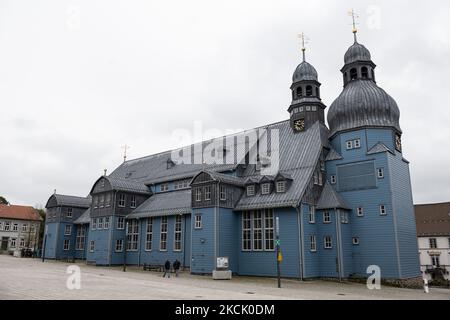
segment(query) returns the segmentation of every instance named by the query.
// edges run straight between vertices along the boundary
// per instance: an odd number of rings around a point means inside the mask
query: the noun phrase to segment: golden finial
[[[359,17],[360,16],[356,14],[353,8],[352,10],[348,12],[348,15],[352,17],[352,27],[353,25],[352,31],[354,35],[354,39],[356,43],[357,41],[357,33],[358,31],[356,25],[357,27],[357,23],[356,21]]]
[[[309,38],[307,38],[305,34],[303,32],[300,34],[298,34],[298,38],[301,39],[301,44],[302,48],[301,49],[302,51],[303,61],[305,61],[305,53],[306,49],[305,44],[307,44],[309,42]]]

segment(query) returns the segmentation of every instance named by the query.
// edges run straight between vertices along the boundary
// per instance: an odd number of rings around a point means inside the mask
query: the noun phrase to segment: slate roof
[[[414,206],[416,222],[417,232],[417,236],[450,236],[450,201],[445,203],[426,204],[418,205]]]
[[[298,65],[293,75],[293,83],[296,83],[302,81],[318,81],[318,74],[316,70],[312,65],[305,61],[304,61]]]
[[[338,194],[330,184],[328,181],[326,181],[317,205],[317,209],[332,209],[336,208],[345,209],[349,209],[350,211],[350,206],[348,206],[344,199]]]
[[[89,197],[82,197],[66,195],[57,194],[53,194],[49,199],[46,205],[46,209],[50,206],[68,206],[73,207],[86,208],[90,207],[91,202],[91,198]]]
[[[370,52],[364,45],[360,44],[356,41],[352,46],[351,45],[345,54],[344,57],[345,64],[348,64],[353,63],[358,61],[369,62],[371,61],[371,56]]]
[[[203,170],[196,175],[196,176],[201,173],[204,172],[210,175],[213,180],[232,185],[243,187],[245,184],[245,179],[227,174],[220,173],[212,171]]]
[[[91,191],[92,194],[93,190],[93,189],[97,182],[104,178],[105,179],[110,183],[112,190],[127,191],[135,193],[147,194],[151,194],[151,191],[148,186],[147,187],[144,183],[131,179],[127,179],[109,176],[105,177],[106,176],[101,176],[94,185]]]
[[[90,222],[90,208],[86,210],[79,218],[74,221],[74,224],[89,224]]]
[[[263,195],[259,193],[254,196],[249,196],[243,195],[237,204],[235,210],[248,210],[266,208],[296,206],[299,204],[319,160],[323,145],[328,147],[328,129],[323,125],[317,122],[306,131],[301,133],[294,134],[290,126],[289,120],[269,126],[272,129],[279,129],[279,137],[281,142],[279,146],[279,171],[292,177],[292,183],[285,193],[279,193],[273,192],[268,195]],[[254,168],[246,171],[244,178],[250,178],[261,179],[261,175],[255,173]]]
[[[191,189],[186,189],[184,190],[159,193],[153,195],[126,217],[130,219],[149,217],[170,215],[181,214],[187,214],[191,213]]]
[[[330,150],[325,160],[326,161],[340,160],[344,158],[337,152],[337,151],[332,148],[330,148]]]
[[[8,205],[0,204],[0,218],[15,219],[20,220],[24,220],[41,221],[42,219],[37,210],[30,206],[10,205]]]
[[[381,142],[379,142],[371,148],[367,153],[368,155],[380,153],[386,152],[390,152],[393,153],[386,145]]]

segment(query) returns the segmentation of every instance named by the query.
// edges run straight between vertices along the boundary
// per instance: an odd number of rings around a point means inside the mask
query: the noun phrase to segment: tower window
[[[364,216],[364,212],[363,207],[358,207],[357,210],[357,216],[360,217]]]
[[[357,70],[356,68],[352,68],[350,71],[350,76],[351,80],[356,80],[357,78]]]
[[[377,171],[377,177],[380,179],[384,178],[384,172],[383,168],[378,168]]]
[[[380,215],[387,215],[387,213],[385,205],[380,205]]]
[[[348,74],[346,71],[344,74],[344,83],[346,83],[348,78]]]
[[[361,74],[363,79],[368,79],[369,77],[368,68],[366,67],[362,67],[361,70]]]
[[[303,92],[302,87],[298,87],[296,90],[296,94],[298,98],[303,96]]]
[[[353,237],[352,240],[353,245],[359,245],[359,238],[357,237]]]
[[[331,184],[336,184],[336,175],[331,175],[330,180]]]
[[[320,97],[320,90],[317,86],[316,89],[316,97]]]
[[[312,86],[308,85],[306,88],[306,96],[312,96],[313,92]]]

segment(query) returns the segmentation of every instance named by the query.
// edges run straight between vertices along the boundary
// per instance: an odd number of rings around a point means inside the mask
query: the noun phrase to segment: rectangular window
[[[201,229],[202,227],[202,218],[201,214],[196,214],[195,217],[195,229]]]
[[[73,213],[73,209],[72,208],[68,208],[67,211],[67,218],[72,218]]]
[[[163,216],[162,218],[161,216],[160,235],[160,251],[167,251],[167,238],[168,224],[167,220],[168,220],[167,216]]]
[[[385,205],[380,205],[380,215],[387,215],[387,213]]]
[[[360,217],[364,216],[364,212],[363,207],[358,207],[357,210],[357,216]]]
[[[117,229],[123,230],[124,228],[125,230],[125,218],[123,217],[118,217],[117,220]]]
[[[324,248],[327,249],[331,249],[332,247],[332,237],[330,236],[325,236],[324,239]]]
[[[103,218],[98,218],[98,222],[97,227],[99,230],[102,229],[103,229]]]
[[[286,190],[286,181],[277,181],[276,186],[276,192],[279,193],[284,193]]]
[[[130,207],[132,208],[136,208],[136,196],[132,195],[130,201]]]
[[[350,140],[346,142],[346,149],[348,150],[353,149],[353,142],[354,141]]]
[[[251,185],[247,186],[246,191],[247,189],[247,196],[254,196],[255,194],[255,185]]]
[[[67,225],[66,224],[65,229],[64,235],[69,236],[71,235],[72,225]]]
[[[64,251],[68,251],[70,248],[70,241],[69,239],[65,239],[64,242],[63,249]]]
[[[81,227],[77,228],[76,241],[76,250],[84,250],[85,238],[85,227],[83,226],[79,226]]]
[[[91,240],[90,243],[90,244],[89,248],[90,252],[94,252],[95,248],[95,241]]]
[[[28,225],[26,224],[22,224],[22,232],[27,232],[28,229]]]
[[[359,245],[359,238],[357,237],[353,237],[352,240],[353,245]]]
[[[202,200],[202,195],[201,188],[197,187],[195,190],[195,199],[198,203],[199,202]]]
[[[127,237],[127,251],[137,251],[138,247],[139,230],[139,226],[138,221],[135,219],[130,221],[128,224]]]
[[[346,212],[340,212],[340,217],[342,225],[343,224],[348,224],[349,220],[348,219],[348,213]]]
[[[242,250],[245,251],[250,251],[252,247],[251,246],[251,213],[249,212],[243,212],[242,215]]]
[[[262,236],[262,214],[260,210],[256,210],[258,211],[254,211],[253,216],[253,250],[258,251],[262,250],[262,245],[263,241]]]
[[[264,221],[265,221],[264,225],[265,243],[265,250],[269,251],[274,250],[274,221],[273,210],[271,209],[266,209],[265,212]]]
[[[270,183],[263,183],[261,187],[261,194],[266,195],[270,193]]]
[[[355,139],[354,142],[354,148],[360,148],[361,146],[361,144],[360,139]]]
[[[10,222],[5,222],[4,227],[4,231],[10,231]]]
[[[434,268],[435,267],[440,267],[440,257],[436,255],[432,255],[431,258],[431,262]]]
[[[96,230],[97,226],[97,219],[95,218],[92,219],[92,224],[91,228],[92,230]]]
[[[4,230],[3,229],[3,224],[1,220],[0,222],[0,231]]]
[[[31,227],[31,233],[35,233],[36,229],[36,225],[32,224]]]
[[[99,201],[98,196],[94,196],[93,198],[94,208],[98,208],[98,199]]]
[[[20,238],[19,247],[21,248],[25,247],[25,239],[24,238]]]
[[[314,224],[315,222],[315,208],[314,206],[310,206],[309,209],[309,223]]]
[[[310,238],[310,251],[312,252],[316,252],[317,250],[317,246],[316,237],[315,235],[311,235]]]
[[[11,231],[18,231],[18,225],[19,224],[15,223],[13,225],[13,230]]]
[[[378,179],[380,179],[384,178],[384,172],[383,168],[378,168],[377,171],[377,175]]]
[[[431,249],[436,249],[437,247],[437,239],[435,238],[430,238],[429,240],[429,244]]]
[[[323,185],[323,179],[322,172],[318,172],[318,185],[321,186]]]
[[[174,238],[174,251],[181,251],[182,239],[182,217],[181,215],[177,215],[175,218]]]
[[[373,161],[366,161],[366,162],[351,164],[341,165],[337,167],[338,172],[338,177],[339,191],[348,191],[365,189],[374,188],[376,187],[376,178],[374,165]]]
[[[11,238],[10,246],[11,248],[15,248],[16,246],[16,238]]]
[[[337,180],[336,179],[336,175],[331,175],[330,180],[331,184],[336,184]]]
[[[106,199],[105,202],[106,207],[109,207],[111,204],[111,194],[109,193],[108,192],[105,196]]]
[[[160,188],[162,193],[163,192],[170,190],[169,189],[169,187],[167,183],[162,183]]]
[[[115,251],[118,252],[122,252],[123,250],[123,239],[118,239],[117,241],[116,239]]]
[[[319,178],[318,173],[316,170],[313,175],[313,180],[315,185],[318,185],[319,183]]]
[[[331,223],[331,219],[330,212],[328,211],[324,211],[323,214],[323,223]]]
[[[226,194],[226,190],[225,186],[220,186],[220,200],[225,201],[227,198]]]
[[[121,207],[125,207],[126,205],[126,201],[125,194],[119,194],[119,199],[118,206]]]
[[[153,217],[152,219],[151,217],[147,219],[147,224],[146,243],[146,251],[151,251],[152,249],[153,231]]]
[[[211,188],[210,186],[206,186],[204,189],[205,197],[205,201],[207,201],[211,200]]]
[[[110,218],[109,217],[105,217],[104,220],[104,229],[109,229],[110,222]]]
[[[100,208],[103,208],[104,206],[104,194],[101,194],[99,197],[100,201],[99,199],[99,204]]]

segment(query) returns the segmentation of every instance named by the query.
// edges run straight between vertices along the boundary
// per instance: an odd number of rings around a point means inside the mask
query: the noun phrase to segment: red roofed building
[[[24,249],[36,250],[38,246],[39,232],[41,220],[42,220],[37,210],[30,206],[8,205],[0,204],[0,253],[10,253]]]

